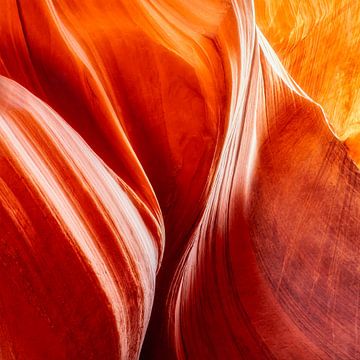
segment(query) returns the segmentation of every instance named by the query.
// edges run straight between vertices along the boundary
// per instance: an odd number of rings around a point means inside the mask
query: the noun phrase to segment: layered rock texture
[[[360,170],[360,127],[360,2],[346,0],[227,0],[4,0],[0,1],[0,237],[0,360],[122,359],[260,359],[360,359]]]

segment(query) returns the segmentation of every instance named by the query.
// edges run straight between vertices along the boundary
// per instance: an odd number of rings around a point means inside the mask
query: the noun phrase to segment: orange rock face
[[[360,270],[359,265],[360,176],[356,163],[360,163],[359,130],[359,5],[356,1],[240,0],[3,0],[0,4],[0,124],[0,356],[1,360],[84,359],[359,359]]]

